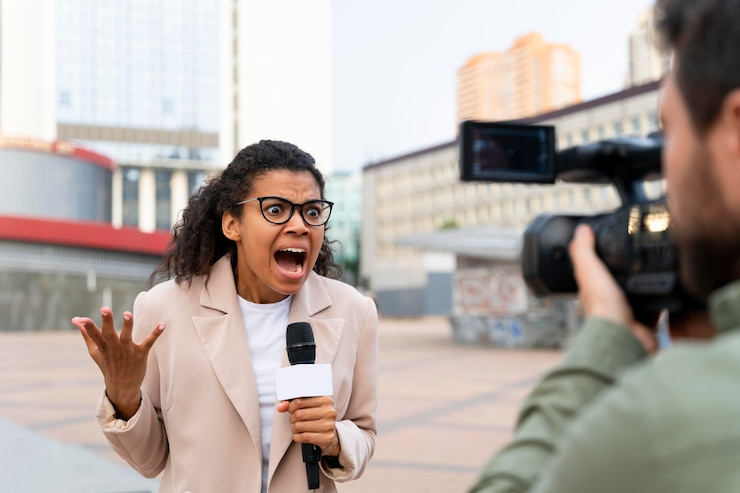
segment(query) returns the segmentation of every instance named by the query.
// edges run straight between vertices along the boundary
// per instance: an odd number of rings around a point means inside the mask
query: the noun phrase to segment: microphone
[[[316,346],[311,325],[307,322],[296,322],[288,325],[286,335],[286,342],[288,358],[291,365],[303,365],[307,364],[311,365],[315,364]],[[308,490],[318,489],[320,485],[319,470],[319,463],[321,459],[321,449],[316,445],[305,443],[301,444],[303,460],[306,467]]]

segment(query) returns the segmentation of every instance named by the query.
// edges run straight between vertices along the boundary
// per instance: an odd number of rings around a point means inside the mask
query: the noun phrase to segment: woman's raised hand
[[[139,345],[132,340],[133,316],[131,312],[124,312],[122,329],[119,336],[115,328],[111,308],[101,308],[102,328],[98,327],[92,319],[85,317],[74,317],[71,322],[81,331],[90,355],[102,372],[108,398],[116,409],[116,418],[127,420],[137,412],[141,400],[140,388],[145,376],[148,352],[165,328],[164,324],[158,324]]]

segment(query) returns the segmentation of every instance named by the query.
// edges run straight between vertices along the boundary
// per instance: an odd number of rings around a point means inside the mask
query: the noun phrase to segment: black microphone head
[[[302,364],[315,364],[316,346],[311,325],[307,322],[296,322],[288,325],[286,333],[287,353],[291,365]]]

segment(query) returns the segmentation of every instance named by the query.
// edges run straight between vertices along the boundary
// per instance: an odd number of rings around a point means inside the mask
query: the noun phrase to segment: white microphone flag
[[[275,374],[277,400],[279,401],[292,399],[302,397],[333,396],[332,369],[331,364],[300,364],[279,368]]]

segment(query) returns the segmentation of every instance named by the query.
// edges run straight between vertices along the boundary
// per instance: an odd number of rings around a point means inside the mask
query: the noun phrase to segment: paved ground
[[[340,493],[445,493],[466,492],[491,454],[508,440],[519,403],[540,375],[559,361],[562,355],[559,351],[524,351],[462,346],[453,342],[447,320],[440,318],[422,318],[409,320],[382,319],[380,327],[380,390],[379,433],[375,455],[362,478],[338,487]],[[95,365],[89,358],[80,335],[72,330],[65,332],[41,333],[0,333],[0,491],[18,493],[142,493],[156,491],[156,481],[146,480],[128,468],[108,447],[92,417],[102,386],[102,380]]]

